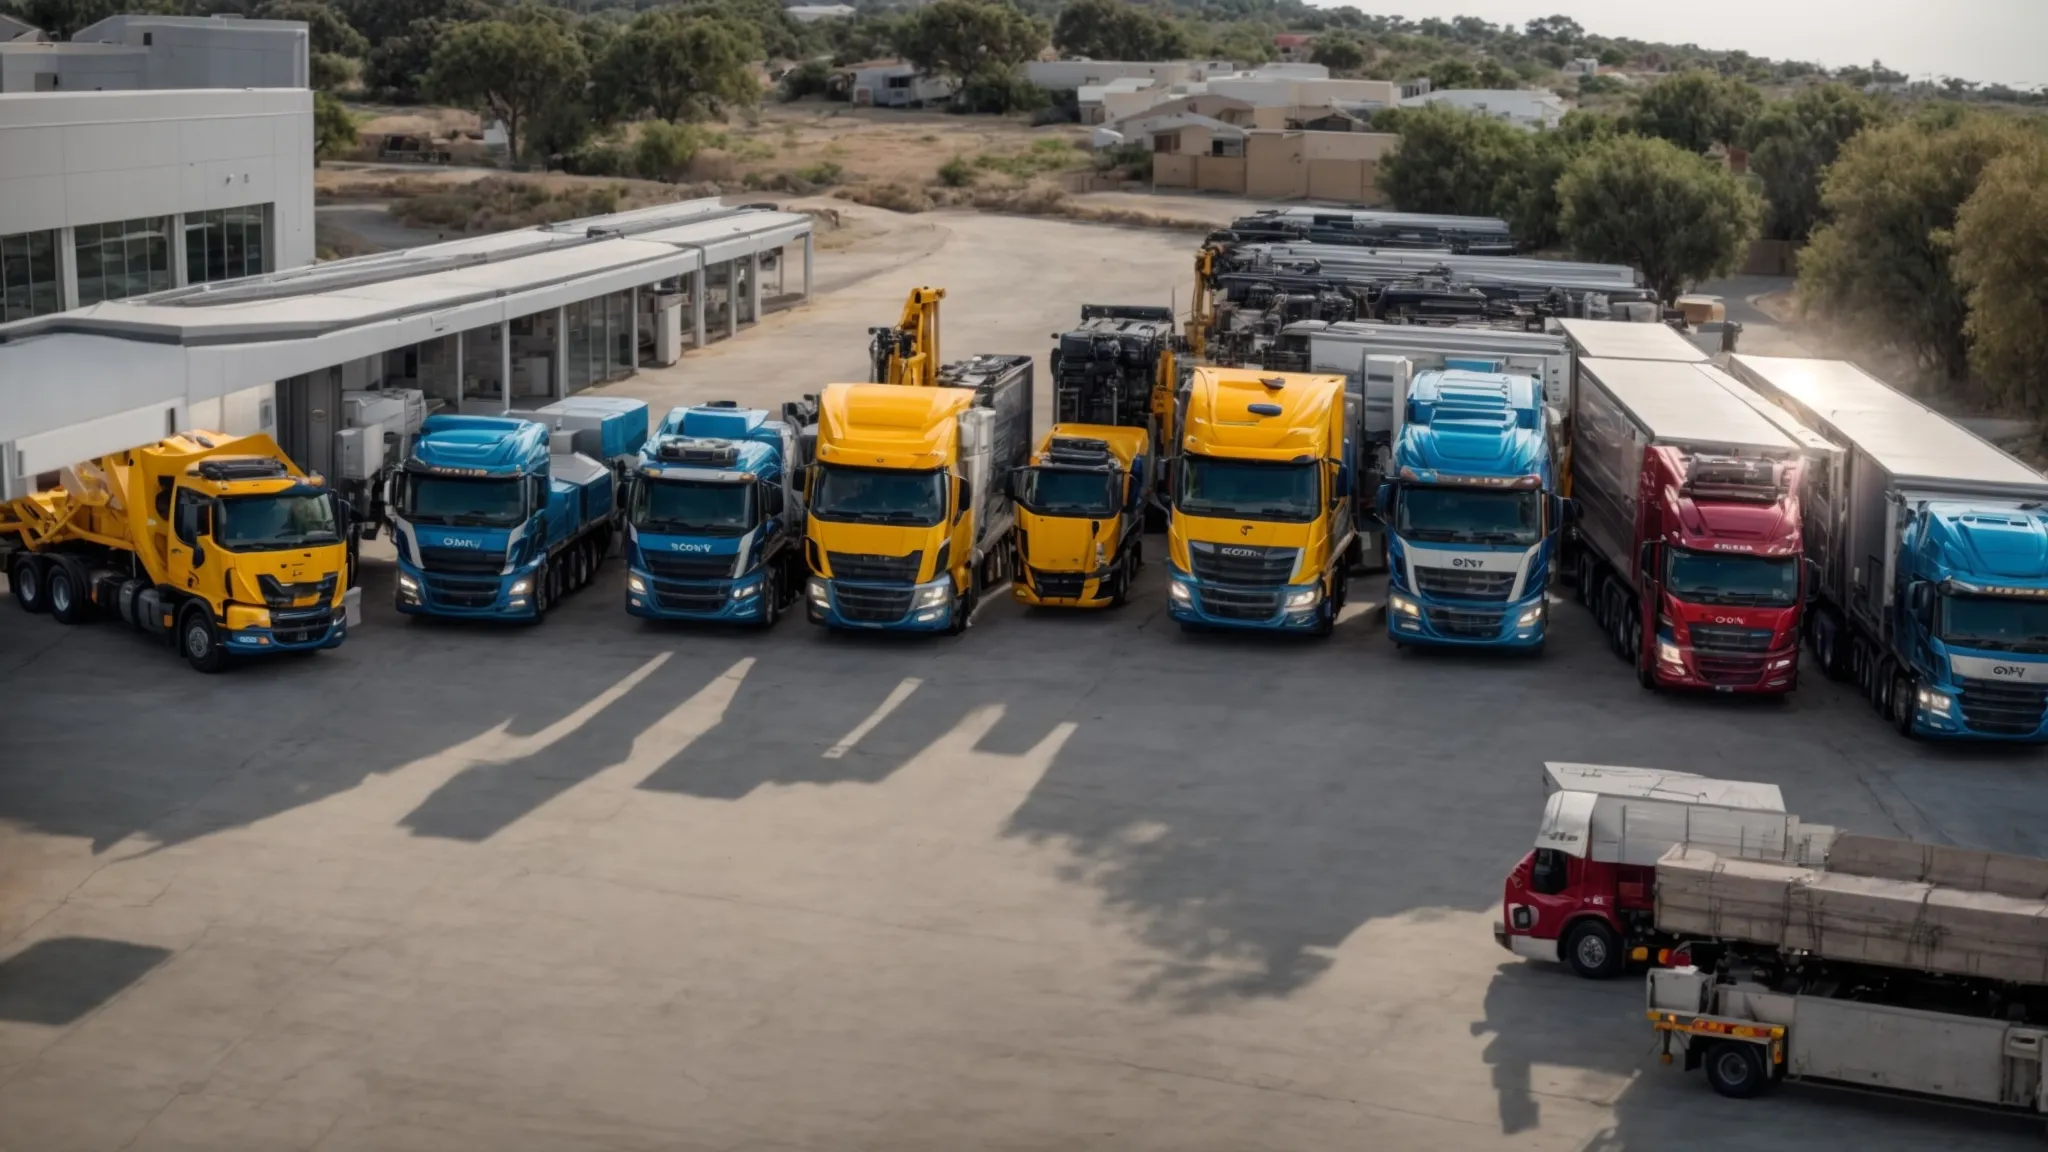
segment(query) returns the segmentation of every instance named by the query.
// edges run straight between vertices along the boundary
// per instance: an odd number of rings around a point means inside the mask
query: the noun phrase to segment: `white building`
[[[1220,60],[1142,61],[1101,61],[1082,59],[1065,59],[1052,61],[1032,61],[1023,65],[1023,78],[1034,86],[1051,91],[1083,91],[1089,88],[1107,86],[1117,81],[1144,79],[1163,87],[1205,80],[1212,76],[1235,73],[1238,69],[1236,62]]]
[[[842,4],[801,4],[783,8],[784,14],[800,23],[814,23],[821,20],[840,18],[851,18],[857,14],[857,10],[850,5]]]
[[[1529,130],[1556,128],[1570,107],[1553,92],[1538,90],[1479,90],[1453,89],[1436,91],[1400,100],[1402,106],[1448,105],[1504,121]]]
[[[913,108],[943,102],[951,98],[957,87],[949,78],[922,73],[915,65],[899,60],[881,60],[852,65],[840,72],[848,100],[854,104],[880,107]]]
[[[27,29],[16,21],[0,26],[0,93],[230,88],[305,88],[309,86],[308,30],[298,21],[249,20],[233,17],[191,17],[120,15],[105,19],[78,32],[69,42],[50,42],[32,28],[9,37],[8,28]]]

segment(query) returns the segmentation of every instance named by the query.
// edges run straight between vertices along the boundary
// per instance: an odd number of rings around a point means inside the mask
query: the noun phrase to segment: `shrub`
[[[632,170],[643,178],[674,183],[684,179],[691,161],[708,142],[704,134],[691,126],[653,120],[643,125],[632,149]]]
[[[815,185],[829,185],[838,183],[844,174],[840,164],[829,161],[822,161],[797,170],[794,175],[804,182]]]
[[[956,154],[938,168],[938,178],[944,186],[957,188],[970,185],[975,181],[977,174],[972,166],[961,156]]]

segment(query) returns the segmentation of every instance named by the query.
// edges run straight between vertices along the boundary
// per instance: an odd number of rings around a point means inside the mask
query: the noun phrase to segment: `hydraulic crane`
[[[901,318],[895,327],[871,328],[871,382],[919,386],[936,386],[940,359],[939,330],[939,304],[946,294],[943,288],[919,287],[911,290],[905,302]]]

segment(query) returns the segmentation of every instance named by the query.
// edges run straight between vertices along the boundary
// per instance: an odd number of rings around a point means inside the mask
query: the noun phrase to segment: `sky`
[[[1575,19],[1591,33],[1657,42],[1690,43],[1721,50],[1741,49],[1758,56],[1816,61],[1832,67],[1878,60],[1913,77],[1949,75],[1971,80],[2022,86],[2048,84],[2048,0],[1681,0],[1329,0],[1375,14],[1399,15],[1414,19],[1467,15],[1520,25],[1533,18],[1559,13]]]

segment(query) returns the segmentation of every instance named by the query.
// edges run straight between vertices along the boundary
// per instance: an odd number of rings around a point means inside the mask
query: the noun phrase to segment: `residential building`
[[[1501,120],[1532,131],[1556,127],[1570,108],[1563,99],[1548,91],[1522,89],[1512,90],[1484,90],[1454,89],[1432,92],[1400,100],[1401,106],[1447,105]]]
[[[1243,156],[1247,130],[1222,120],[1187,112],[1180,112],[1143,118],[1129,124],[1124,133],[1126,140],[1144,142],[1155,155],[1220,156]]]
[[[1575,58],[1567,63],[1561,70],[1565,76],[1586,76],[1599,74],[1601,66],[1597,58]]]
[[[784,14],[800,23],[814,23],[821,20],[840,18],[851,18],[857,14],[857,10],[850,5],[842,4],[800,4],[783,8]]]
[[[1399,86],[1391,81],[1300,76],[1287,72],[1262,71],[1211,79],[1206,86],[1206,91],[1241,99],[1258,106],[1286,108],[1336,105],[1355,108],[1389,107],[1399,102]]]
[[[1088,125],[1104,124],[1108,119],[1106,103],[1112,96],[1132,96],[1146,92],[1145,100],[1156,99],[1155,89],[1161,88],[1155,80],[1145,77],[1121,77],[1100,85],[1085,85],[1077,90],[1076,95],[1079,122]]]
[[[1107,86],[1118,80],[1147,79],[1163,87],[1203,81],[1212,76],[1235,73],[1239,70],[1236,63],[1223,60],[1139,61],[1100,61],[1084,59],[1057,59],[1028,62],[1023,66],[1023,78],[1034,86],[1054,92],[1079,91],[1092,86]]]
[[[1315,36],[1311,34],[1299,34],[1283,33],[1273,36],[1273,43],[1277,60],[1286,63],[1307,62],[1313,59]]]
[[[882,59],[853,64],[839,70],[834,76],[832,91],[855,104],[899,108],[916,108],[948,101],[958,87],[949,79],[922,73],[916,66],[898,59]]]
[[[1310,199],[1375,206],[1386,198],[1378,189],[1379,169],[1385,157],[1398,147],[1399,136],[1387,133],[1252,129],[1233,138],[1232,125],[1190,117],[1186,123],[1154,125],[1155,148],[1163,136],[1173,147],[1153,154],[1153,183],[1160,187],[1182,187],[1266,199]]]

